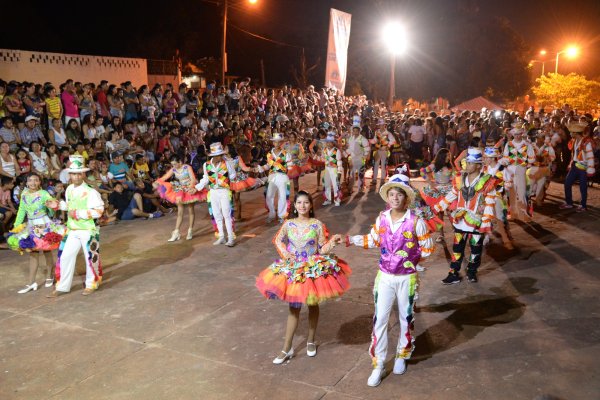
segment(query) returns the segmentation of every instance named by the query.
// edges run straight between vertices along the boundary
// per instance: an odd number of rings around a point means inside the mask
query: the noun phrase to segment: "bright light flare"
[[[391,22],[384,26],[382,33],[382,39],[390,52],[396,55],[404,53],[406,51],[408,43],[406,32],[403,26],[396,22]]]
[[[579,50],[576,46],[569,46],[565,51],[566,55],[570,58],[574,58],[578,56]]]
[[[249,3],[254,5],[255,4],[256,4],[258,0],[248,0]]]
[[[547,51],[545,50],[541,50],[539,54],[543,56],[547,54]]]

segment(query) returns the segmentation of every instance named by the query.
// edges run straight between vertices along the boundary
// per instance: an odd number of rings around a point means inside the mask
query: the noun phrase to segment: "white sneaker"
[[[416,265],[416,269],[418,272],[422,272],[426,270],[425,267],[423,267],[419,264]]]
[[[330,202],[332,201],[327,200],[323,202],[322,205],[325,206],[333,204]]]
[[[397,375],[401,375],[405,373],[406,371],[406,363],[405,359],[401,358],[396,358],[394,364],[393,373]]]
[[[340,201],[335,201],[334,206],[340,206],[341,202],[340,204]]]
[[[384,369],[382,368],[374,368],[369,378],[367,383],[369,387],[374,387],[378,386],[381,382],[382,378],[384,375]]]
[[[218,245],[225,244],[226,242],[224,237],[219,237],[214,243],[213,241],[213,245]]]
[[[235,244],[235,240],[232,238],[231,238],[224,244],[229,247],[233,247]]]

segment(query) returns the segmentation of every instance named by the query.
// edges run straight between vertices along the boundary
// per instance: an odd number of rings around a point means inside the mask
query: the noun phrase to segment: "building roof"
[[[452,111],[466,110],[471,111],[481,111],[482,108],[485,108],[489,110],[504,110],[504,107],[494,103],[491,101],[481,96],[468,100],[460,104],[451,107]]]

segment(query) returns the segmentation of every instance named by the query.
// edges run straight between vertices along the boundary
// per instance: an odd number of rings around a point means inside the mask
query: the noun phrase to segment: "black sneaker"
[[[446,278],[441,281],[443,284],[447,285],[456,284],[461,282],[461,277],[457,274],[459,273],[451,272],[450,272]]]
[[[475,272],[468,272],[467,275],[468,282],[475,283],[479,282],[477,276]]]

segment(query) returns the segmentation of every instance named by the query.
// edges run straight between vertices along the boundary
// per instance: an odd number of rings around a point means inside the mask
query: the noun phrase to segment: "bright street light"
[[[539,54],[543,56],[547,54],[547,51],[545,50],[541,50]]]
[[[406,32],[403,26],[396,22],[390,22],[383,27],[382,34],[382,39],[386,46],[390,52],[390,78],[389,97],[388,101],[389,107],[389,111],[391,112],[395,95],[395,62],[396,56],[405,52],[407,48],[408,42]]]
[[[221,84],[225,86],[225,75],[227,71],[227,63],[228,65],[227,58],[226,46],[227,40],[227,31],[228,9],[228,0],[224,0],[223,11],[223,17],[222,26],[223,30],[222,32],[221,55],[222,60],[221,69]],[[248,0],[249,4],[255,5],[258,0]]]
[[[382,38],[387,47],[392,54],[396,55],[401,54],[406,51],[408,41],[407,40],[406,33],[402,25],[396,22],[391,22],[384,26],[382,33]]]
[[[565,54],[570,58],[576,58],[579,53],[579,48],[573,45],[571,45],[566,49],[557,53],[556,56],[555,73],[558,73],[558,67],[559,55],[564,53]]]

